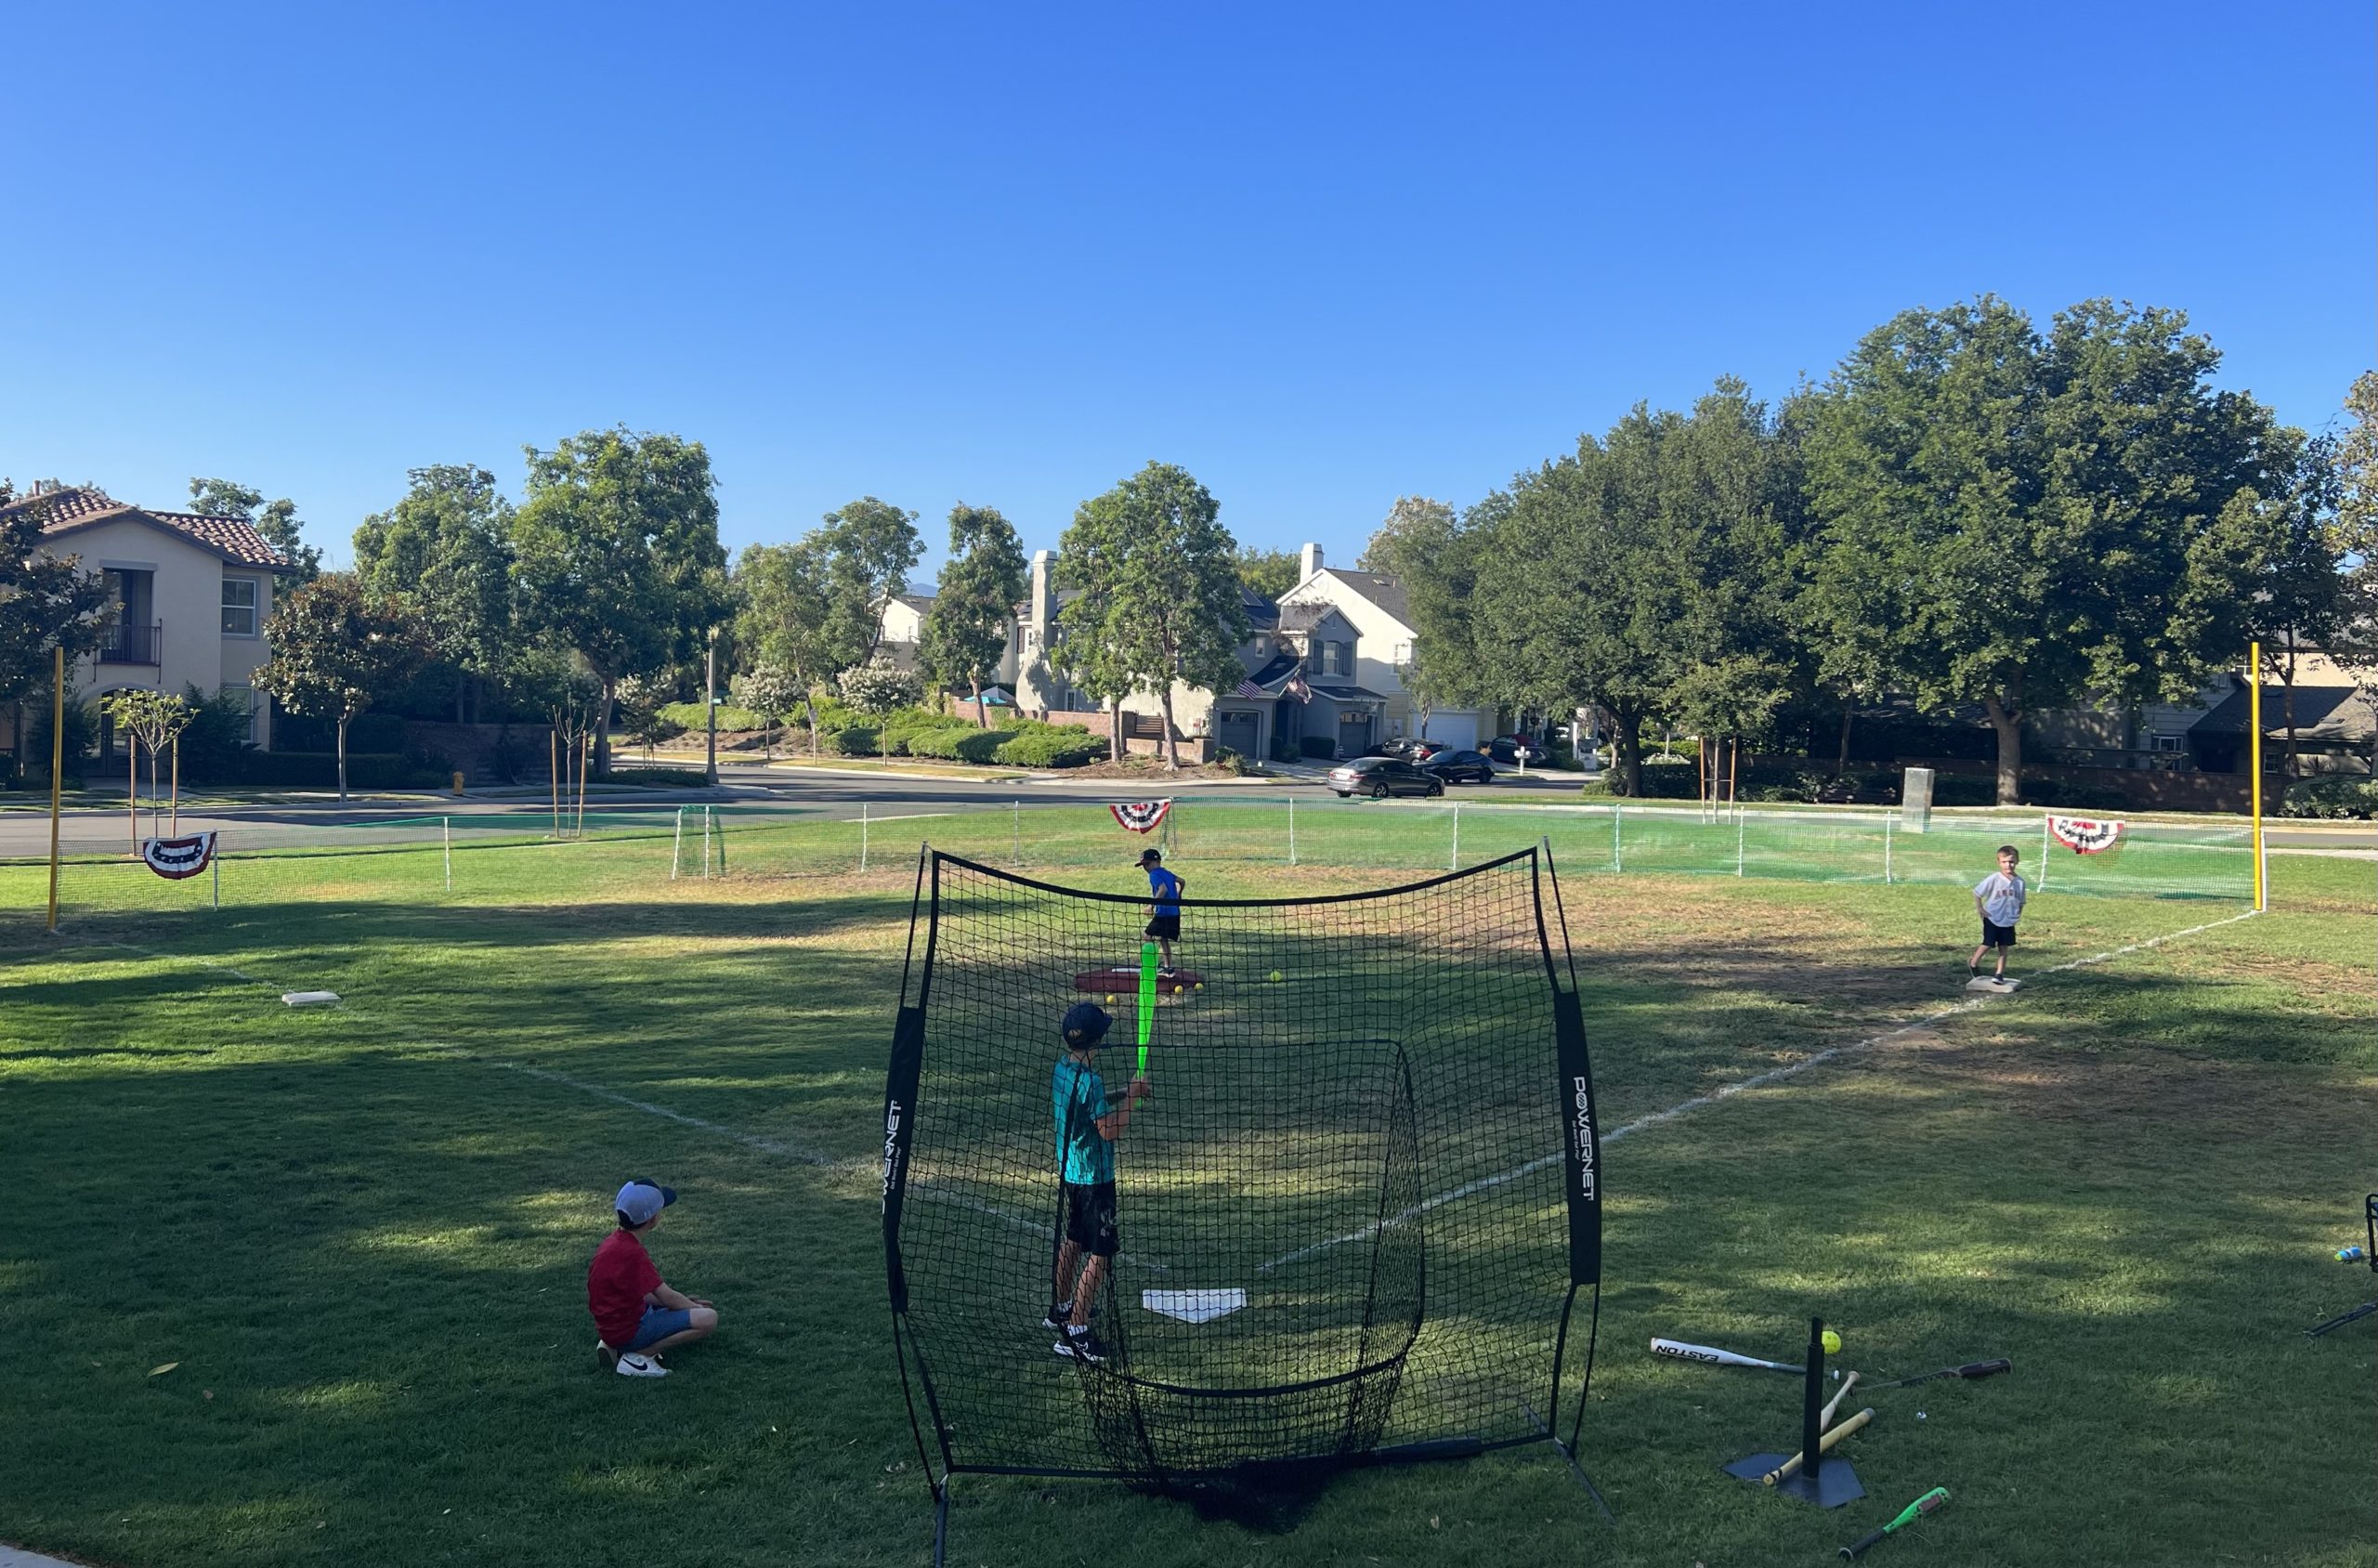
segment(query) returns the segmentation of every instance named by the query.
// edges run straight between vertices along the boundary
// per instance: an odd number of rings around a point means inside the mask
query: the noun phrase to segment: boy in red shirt
[[[644,1247],[642,1238],[657,1222],[663,1209],[676,1200],[674,1190],[645,1180],[632,1180],[621,1188],[614,1202],[618,1227],[599,1247],[588,1270],[588,1303],[598,1328],[598,1357],[620,1375],[658,1379],[669,1374],[659,1359],[659,1352],[705,1338],[718,1326],[718,1313],[708,1300],[681,1294],[665,1284]]]

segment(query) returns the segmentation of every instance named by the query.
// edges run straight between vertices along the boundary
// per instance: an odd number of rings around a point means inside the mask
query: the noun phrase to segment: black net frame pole
[[[884,1243],[904,1397],[936,1509],[936,1557],[945,1549],[949,1481],[956,1472],[1198,1482],[1251,1465],[1416,1463],[1549,1440],[1605,1514],[1609,1508],[1574,1459],[1598,1336],[1601,1190],[1599,1134],[1565,912],[1546,844],[1394,888],[1280,898],[1184,898],[1184,973],[1142,1021],[1117,975],[1149,897],[1060,886],[925,847],[921,850],[885,1098]],[[1114,1137],[1124,1227],[1095,1302],[1107,1356],[1034,1362],[1018,1351],[1013,1299],[1055,1300],[1051,1257],[1073,1219],[1053,1174],[1046,1049],[1066,990],[1122,1006],[1105,1063],[1107,1103],[1130,1071],[1130,1021],[1153,1026],[1147,1132]],[[1566,1443],[1516,1379],[1551,1338],[1550,1409],[1557,1421],[1578,1290],[1593,1293],[1576,1406]],[[1215,1315],[1248,1313],[1202,1341],[1152,1298],[1233,1297]],[[1474,1261],[1440,1283],[1426,1256],[1440,1228]],[[1261,1344],[1269,1377],[1213,1357],[1225,1338]],[[1565,1236],[1543,1224],[1555,1201],[1570,1219]],[[1335,1313],[1297,1326],[1314,1300]]]

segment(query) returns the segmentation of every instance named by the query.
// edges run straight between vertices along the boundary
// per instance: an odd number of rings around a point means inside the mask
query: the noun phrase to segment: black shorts
[[[1094,1184],[1063,1183],[1064,1237],[1094,1257],[1112,1258],[1118,1249],[1116,1187],[1112,1181]]]
[[[1982,923],[1981,946],[2009,947],[2016,944],[2016,928],[2011,925],[1999,925],[1984,918]]]
[[[1176,915],[1157,915],[1148,922],[1144,934],[1147,937],[1178,941],[1180,937],[1180,917]]]

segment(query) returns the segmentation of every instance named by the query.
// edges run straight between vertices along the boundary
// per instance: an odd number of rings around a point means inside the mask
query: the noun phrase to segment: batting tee
[[[895,1343],[921,1458],[946,1528],[948,1478],[963,1471],[1196,1483],[1259,1478],[1266,1470],[1458,1457],[1545,1440],[1573,1457],[1591,1365],[1600,1274],[1601,1183],[1590,1071],[1557,882],[1541,847],[1405,887],[1296,899],[1182,899],[1183,990],[1155,990],[1147,1013],[1149,1098],[1115,1144],[1120,1246],[1091,1321],[1110,1353],[1097,1365],[1055,1355],[1047,1327],[1061,1195],[1052,1089],[1062,1018],[1081,977],[1135,968],[1148,898],[1058,887],[927,848],[922,854],[885,1099],[882,1223]],[[1122,987],[1096,999],[1117,1018],[1097,1067],[1115,1104],[1136,1071],[1143,992]],[[1566,1440],[1555,1434],[1564,1393],[1575,1401]],[[1570,1334],[1581,1289],[1589,1304],[1574,1348]]]

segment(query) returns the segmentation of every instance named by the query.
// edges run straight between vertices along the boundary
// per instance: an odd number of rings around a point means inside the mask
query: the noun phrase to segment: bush
[[[910,755],[948,760],[987,763],[993,760],[998,746],[1020,733],[1013,729],[983,730],[971,727],[937,727],[916,732],[907,742]]]
[[[1109,742],[1079,726],[1040,726],[1015,735],[999,745],[992,759],[1002,765],[1065,768],[1085,765],[1105,758]]]
[[[1219,771],[1228,776],[1245,776],[1248,771],[1247,761],[1241,753],[1230,748],[1218,748],[1214,765]]]
[[[2278,816],[2298,818],[2368,818],[2378,816],[2378,780],[2363,777],[2334,775],[2292,782],[2278,808]]]
[[[231,754],[216,776],[215,782],[256,786],[334,790],[337,785],[337,761],[335,753],[246,751]],[[452,769],[444,758],[429,753],[350,753],[347,758],[347,779],[350,790],[399,789],[434,789],[450,785]]]
[[[1301,738],[1301,751],[1303,757],[1310,759],[1335,760],[1337,747],[1332,738],[1315,736],[1306,736]]]
[[[752,710],[723,701],[717,708],[717,726],[720,731],[756,731],[768,727],[765,716]],[[696,733],[705,732],[706,724],[704,705],[699,701],[666,704],[658,710],[658,717],[664,722]]]
[[[884,719],[881,727],[881,744],[883,755],[942,754],[934,751],[915,752],[911,744],[915,738],[938,731],[973,730],[972,722],[920,708],[899,710]]]
[[[1936,775],[1933,789],[1933,804],[1937,806],[1984,806],[1996,804],[1996,788],[1994,778],[1989,776]]]
[[[880,730],[875,726],[847,723],[826,738],[826,744],[836,754],[854,757],[872,757],[880,754]]]
[[[2042,779],[2025,781],[2022,797],[2027,804],[2068,810],[2097,812],[2115,812],[2126,809],[2130,804],[2127,792],[2117,786],[2092,782]]]

